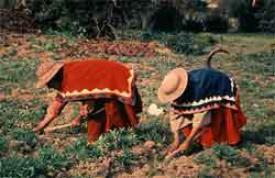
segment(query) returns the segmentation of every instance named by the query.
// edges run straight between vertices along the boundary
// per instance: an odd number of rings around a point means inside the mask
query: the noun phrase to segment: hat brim
[[[40,88],[45,87],[48,82],[57,74],[64,65],[63,63],[58,63],[56,64],[55,65],[55,66],[45,73],[43,76],[39,77],[38,82],[37,80],[36,88]]]
[[[160,86],[159,90],[158,88],[158,93],[157,93],[159,101],[162,103],[166,103],[171,102],[175,100],[181,96],[185,90],[187,86],[188,80],[188,74],[186,70],[182,68],[177,68],[171,71],[169,71],[174,73],[179,76],[180,82],[180,83],[177,89],[172,93],[168,94],[163,91],[163,86]],[[168,72],[167,76],[169,74]]]

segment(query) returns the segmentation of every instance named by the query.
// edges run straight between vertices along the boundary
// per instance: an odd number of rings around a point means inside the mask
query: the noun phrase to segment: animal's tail
[[[221,53],[230,54],[229,51],[226,50],[221,47],[217,47],[215,48],[209,53],[207,58],[206,65],[207,67],[211,68],[211,60],[214,55],[218,53]]]

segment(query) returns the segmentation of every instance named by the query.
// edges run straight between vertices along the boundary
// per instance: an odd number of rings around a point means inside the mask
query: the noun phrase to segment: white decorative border
[[[198,113],[211,110],[212,109],[217,109],[223,106],[229,108],[236,110],[238,110],[237,106],[234,104],[228,104],[230,103],[224,104],[220,104],[214,103],[214,104],[206,106],[201,107],[203,108],[199,108],[183,109],[172,109],[173,112],[179,114],[191,114]]]
[[[231,85],[231,90],[233,94],[234,92],[234,82],[233,78],[230,77]]]
[[[173,103],[172,105],[179,107],[195,107],[205,104],[213,102],[216,102],[224,100],[235,102],[235,100],[236,102],[235,97],[231,97],[227,95],[225,96],[215,96],[203,99],[199,100],[201,101],[196,101],[187,103],[179,104]]]
[[[200,101],[196,101],[185,103],[180,104],[172,103],[172,105],[179,107],[198,107],[198,106],[213,102],[218,102],[224,100],[225,100],[229,101],[234,102],[236,101],[235,96],[230,97],[232,96],[224,95],[226,96],[214,96],[199,100]],[[234,88],[235,84],[233,78],[230,77],[231,90],[234,95]]]

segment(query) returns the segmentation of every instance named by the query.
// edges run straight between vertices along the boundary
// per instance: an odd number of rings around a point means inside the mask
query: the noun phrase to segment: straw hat
[[[65,64],[58,62],[60,63],[50,61],[48,62],[42,63],[38,68],[37,73],[36,71],[37,78],[38,76],[38,81],[36,87],[39,88],[44,87],[58,72],[64,65]]]
[[[160,88],[158,90],[158,96],[159,100],[163,103],[171,102],[180,97],[186,88],[187,86],[188,79],[188,75],[186,70],[182,68],[176,68],[168,73],[165,77],[161,84]]]

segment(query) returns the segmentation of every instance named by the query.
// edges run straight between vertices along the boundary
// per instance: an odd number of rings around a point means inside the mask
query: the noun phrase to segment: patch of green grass
[[[124,167],[128,168],[129,167],[135,163],[135,160],[137,160],[137,156],[136,156],[131,152],[127,149],[124,149],[122,154],[117,156],[116,156],[115,160],[118,164],[118,166],[123,167]]]
[[[36,159],[29,157],[21,157],[13,155],[14,156],[8,157],[1,157],[0,160],[0,177],[20,178],[33,178],[44,177],[46,176],[46,172],[45,165],[44,165],[37,159]]]
[[[14,127],[15,123],[19,116],[17,110],[16,110],[19,104],[17,103],[19,102],[10,101],[6,101],[4,102],[0,102],[0,127],[4,132],[4,133]]]
[[[52,147],[48,145],[44,146],[39,149],[39,159],[43,165],[46,165],[48,173],[49,172],[57,170],[68,167],[70,164],[70,162],[67,156],[64,155],[59,153]]]
[[[60,172],[61,169],[67,169],[71,162],[69,160],[66,156],[59,153],[52,147],[50,146],[44,146],[39,149],[39,157],[35,158],[30,156],[21,156],[13,155],[8,157],[4,157],[0,158],[0,177],[13,177],[24,178],[29,177],[27,178],[46,177],[55,177],[57,172]]]
[[[18,128],[14,128],[11,133],[10,133],[13,138],[19,141],[22,141],[27,144],[31,146],[32,147],[33,147],[38,143],[38,139],[34,132],[32,130],[28,129]]]
[[[65,149],[64,153],[69,156],[69,155],[73,155],[73,154],[77,156],[78,157],[76,158],[81,160],[86,158],[87,156],[87,147],[86,149],[87,143],[86,138],[81,138],[77,140],[74,144],[70,145],[67,147]]]
[[[60,32],[61,31],[54,30],[50,28],[50,29],[45,30],[44,33],[49,36],[61,36],[66,38],[67,39],[74,41],[77,37],[77,36],[68,31],[64,31]]]
[[[14,88],[26,88],[31,87],[31,86],[35,80],[35,71],[39,60],[29,59],[12,60],[8,58],[0,58],[0,64],[1,62],[0,69],[0,91],[9,92]]]
[[[115,130],[104,135],[93,145],[88,145],[85,136],[66,148],[64,154],[50,146],[44,146],[40,149],[35,146],[39,153],[39,157],[31,157],[34,152],[26,156],[10,156],[11,153],[22,154],[12,150],[7,143],[8,139],[12,138],[34,146],[36,137],[29,128],[40,119],[46,108],[44,103],[38,100],[28,101],[6,99],[0,102],[0,131],[2,135],[0,139],[0,177],[55,177],[57,172],[64,172],[70,165],[72,159],[93,161],[113,155],[115,165],[119,167],[128,167],[145,158],[136,157],[130,150],[135,145],[142,145],[145,141],[150,140],[163,145],[171,143],[171,134],[167,124],[157,118],[144,116],[148,118],[137,130]],[[273,75],[273,69],[274,59],[269,51],[253,54],[246,51],[251,46],[262,46],[271,41],[270,36],[266,37],[262,35],[239,35],[225,34],[221,40],[226,45],[234,44],[234,48],[244,45],[243,50],[230,65],[230,59],[217,56],[215,60],[221,62],[221,70],[223,70],[222,63],[226,63],[227,71],[241,75],[236,77],[242,91],[242,102],[248,116],[248,123],[245,128],[243,139],[244,143],[237,147],[231,147],[223,145],[218,145],[210,149],[212,155],[202,151],[195,160],[201,165],[200,177],[214,177],[217,167],[216,161],[225,160],[232,169],[248,167],[251,177],[271,177],[273,170],[264,159],[260,159],[258,164],[249,165],[249,161],[241,155],[241,151],[246,150],[254,157],[256,144],[274,145],[275,141],[274,133],[274,111],[265,106],[274,96],[275,85],[269,77]],[[151,59],[122,57],[118,60],[125,62],[139,63],[141,77],[151,80],[148,85],[140,87],[142,91],[144,106],[154,103],[158,104],[156,96],[156,90],[160,81],[158,79],[181,62],[192,68],[198,65],[197,55],[207,53],[217,40],[217,35],[199,34],[165,34],[133,33],[131,40],[143,34],[144,41],[158,40],[176,52],[191,55],[182,61],[178,58],[169,59],[162,56]],[[35,69],[39,60],[21,59],[16,59],[16,48],[12,48],[0,60],[0,92],[9,93],[15,89],[30,89],[35,80]],[[47,41],[41,41],[34,38],[32,42],[36,49],[50,51],[54,56],[62,47],[54,42],[57,36],[46,36]],[[62,48],[73,45],[73,39],[68,35],[68,43],[63,44]],[[157,168],[152,166],[152,176],[157,174]],[[146,156],[145,160],[153,158]],[[59,36],[62,34],[53,34]],[[142,69],[145,66],[149,68]]]
[[[66,148],[66,152],[67,154],[71,154],[75,153],[77,156],[77,158],[81,160],[89,158],[98,158],[102,156],[110,154],[111,151],[116,150],[126,150],[130,148],[134,145],[138,144],[139,141],[136,134],[135,133],[132,129],[119,129],[115,130],[112,130],[109,132],[100,136],[100,137],[94,144],[88,145],[87,144],[86,138],[83,138],[79,140],[73,145]]]
[[[169,71],[173,69],[177,66],[176,62],[170,59],[166,58],[156,58],[152,59],[147,62],[145,62],[155,69],[155,71],[157,74],[161,74],[163,76]]]
[[[212,148],[213,152],[217,157],[218,159],[222,159],[225,160],[233,166],[241,167],[245,167],[250,165],[250,161],[246,158],[242,157],[239,152],[239,151],[230,146],[221,144],[220,145],[216,145]]]
[[[51,38],[49,37],[46,41],[38,40],[40,39],[32,38],[30,39],[31,43],[31,47],[38,52],[42,50],[48,51],[51,52],[57,52],[57,51],[61,46]]]
[[[246,91],[250,93],[259,93],[261,92],[261,88],[260,88],[259,84],[255,83],[256,82],[249,78],[243,78],[239,83],[241,89]]]
[[[103,153],[108,153],[109,151],[121,149],[127,149],[138,143],[138,138],[135,132],[131,129],[125,129],[124,128],[117,130],[113,130],[103,135],[96,141],[95,146],[100,149]]]
[[[270,145],[274,145],[275,143],[275,124],[270,124],[272,125],[264,126],[259,128],[258,134],[262,135],[263,139],[265,143],[266,144]]]
[[[260,96],[262,97],[260,98],[269,99],[274,99],[275,101],[275,83],[271,83],[265,88],[265,92],[262,92]]]
[[[215,177],[214,174],[216,169],[219,169],[219,164],[218,164],[221,160],[225,160],[231,168],[232,167],[236,168],[243,167],[249,167],[253,168],[253,166],[255,167],[255,172],[257,168],[262,169],[258,167],[252,164],[248,158],[242,156],[239,149],[226,145],[220,144],[214,146],[209,150],[200,153],[195,157],[194,161],[197,163],[202,164],[201,169],[199,175],[199,177]],[[245,145],[241,146],[244,147],[244,146]],[[263,165],[258,165],[261,166]]]
[[[113,157],[114,164],[118,166],[118,167],[122,167],[126,168],[133,164],[138,158],[130,151],[129,151],[132,146],[138,144],[138,139],[133,130],[129,129],[120,129],[118,130],[113,130],[103,135],[93,144],[87,146],[86,138],[82,138],[72,145],[67,147],[65,150],[65,154],[67,157],[75,155],[78,160],[97,159],[101,157],[109,157],[107,156]],[[113,155],[113,151],[120,151],[123,153]]]
[[[250,141],[244,138],[243,137],[243,142],[238,145],[238,148],[243,149],[247,151],[251,154],[255,153],[256,152],[256,148],[254,144]]]
[[[252,75],[257,74],[265,76],[270,76],[275,75],[275,67],[274,54],[270,51],[264,51],[264,52],[249,54],[239,56],[238,59],[240,62],[237,64],[240,69],[243,69],[246,74]]]
[[[188,55],[201,55],[207,53],[212,46],[216,43],[215,39],[210,36],[202,36],[196,35],[189,33],[181,33],[174,36],[167,41],[167,46],[174,50],[177,53],[182,53]]]
[[[58,49],[60,47],[54,42],[47,42],[43,45],[45,50],[48,51],[54,51]]]
[[[130,63],[128,62],[133,63],[133,62],[138,63],[141,59],[138,57],[133,57],[123,56],[119,56],[118,58],[118,62],[119,61],[123,63]]]
[[[164,144],[170,143],[172,135],[170,130],[168,124],[166,125],[162,122],[161,122],[159,118],[155,118],[145,123],[142,123],[138,129],[136,131],[137,136],[139,140],[144,141],[151,140],[157,143]]]
[[[141,88],[140,89],[141,96],[143,96],[142,100],[144,104],[144,108],[150,107],[148,106],[152,103],[154,103],[158,102],[156,96],[156,91],[157,91],[156,87],[150,86],[152,85],[148,85],[146,86],[145,86]]]
[[[98,158],[104,156],[104,152],[96,145],[87,145],[86,150],[86,157],[88,156],[90,158]]]
[[[156,40],[170,48],[175,52],[180,54],[193,55],[201,55],[207,53],[211,47],[217,43],[216,39],[211,36],[206,34],[204,35],[195,35],[197,34],[183,32],[175,34],[167,33],[161,33],[145,32],[140,34],[138,38],[144,41],[149,41]]]
[[[212,168],[208,167],[205,167],[201,169],[198,176],[200,178],[216,178],[216,176],[210,174],[212,173],[209,172],[213,171]]]
[[[22,101],[18,100],[17,101],[12,100],[8,100],[0,102],[0,127],[3,131],[3,135],[10,131],[14,129],[16,125],[16,123],[29,122],[27,123],[33,122],[37,122],[42,116],[46,107],[44,103],[39,100],[26,101]]]
[[[12,57],[16,56],[17,52],[16,48],[10,48],[10,50],[9,48],[3,56],[4,58],[4,56],[8,57]]]
[[[217,166],[217,158],[215,154],[206,154],[203,152],[199,154],[195,159],[196,162],[200,164],[203,164],[210,168],[213,168]]]
[[[7,150],[8,148],[6,139],[2,137],[0,137],[0,155],[4,154]]]
[[[157,143],[169,143],[168,139],[170,139],[169,135],[168,128],[164,126],[164,124],[159,121],[154,120],[146,124],[144,124],[139,128],[135,130],[129,129],[119,129],[113,130],[105,134],[101,135],[99,139],[95,143],[91,145],[86,145],[86,138],[83,138],[77,141],[74,145],[68,146],[65,150],[65,154],[69,156],[70,155],[75,155],[78,160],[92,159],[96,159],[100,157],[112,156],[112,152],[121,151],[122,154],[115,155],[114,161],[120,166],[124,167],[128,167],[133,164],[138,158],[129,150],[135,145],[142,144],[144,141],[151,140]]]
[[[270,164],[265,160],[263,155],[258,153],[254,155],[257,157],[258,161],[258,162],[259,163],[255,164],[249,168],[249,172],[251,177],[255,176],[260,174],[265,177],[274,177],[274,166],[271,164]]]

